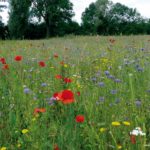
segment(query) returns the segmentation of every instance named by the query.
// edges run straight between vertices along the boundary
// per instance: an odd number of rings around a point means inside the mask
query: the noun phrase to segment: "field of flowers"
[[[77,37],[69,36],[71,37],[48,39],[50,40],[28,41],[0,41],[0,150],[114,150],[120,149],[127,150],[150,150],[150,37],[146,36],[100,37],[102,36],[88,37]]]

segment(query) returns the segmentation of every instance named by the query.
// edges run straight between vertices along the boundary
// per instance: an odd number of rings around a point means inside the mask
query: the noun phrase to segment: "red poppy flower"
[[[78,90],[77,95],[80,96],[80,92]]]
[[[132,144],[136,144],[136,136],[134,135],[130,135],[130,140]]]
[[[22,60],[22,56],[18,55],[14,58],[16,61],[21,61]]]
[[[62,98],[65,99],[74,99],[74,95],[72,91],[68,90],[64,90],[63,92],[62,90]]]
[[[57,144],[54,145],[54,150],[60,150]]]
[[[58,93],[55,93],[55,97],[58,101],[59,100],[64,104],[69,104],[74,102],[75,101],[74,97],[74,93],[70,90],[64,90]]]
[[[0,58],[0,62],[3,64],[6,64],[6,62],[5,58]]]
[[[45,67],[46,65],[44,61],[40,61],[39,64],[40,67]]]
[[[72,79],[68,78],[64,78],[64,82],[67,83],[71,83],[72,81]]]
[[[6,70],[9,69],[9,65],[8,64],[4,64],[2,68],[2,69]]]
[[[52,97],[57,98],[59,93],[57,92],[52,95],[54,96]]]
[[[34,111],[34,115],[39,114],[37,113],[42,113],[46,112],[46,109],[44,108],[35,108]]]
[[[58,58],[58,54],[54,54],[54,58]]]
[[[61,61],[60,64],[63,65],[64,65],[64,61]]]
[[[58,74],[58,75],[55,76],[56,79],[62,79],[62,76]]]
[[[84,116],[82,115],[77,115],[76,118],[76,122],[79,123],[83,123],[84,121]]]

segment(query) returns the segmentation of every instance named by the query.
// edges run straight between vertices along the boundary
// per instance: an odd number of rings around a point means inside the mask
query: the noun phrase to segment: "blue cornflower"
[[[48,85],[46,83],[42,83],[41,86],[44,87]]]
[[[104,82],[100,82],[99,81],[98,86],[103,87],[105,86]]]
[[[111,92],[110,90],[111,94],[117,94],[117,90],[111,90]]]
[[[112,79],[116,78],[112,75],[108,75],[107,78]]]
[[[99,97],[99,101],[102,102],[106,101],[105,100],[105,98],[103,97]]]
[[[142,72],[144,71],[144,69],[140,67],[139,68],[138,66],[137,71]]]
[[[54,103],[55,100],[56,102],[56,98],[52,97],[50,98],[45,99],[47,100],[49,105],[53,105]]]
[[[96,77],[91,78],[92,81],[96,81],[97,80]]]
[[[136,106],[139,107],[141,106],[141,100],[136,100],[135,103]]]
[[[122,81],[119,79],[115,79],[113,80],[117,83],[120,83]]]
[[[24,88],[24,92],[25,94],[29,94],[30,93],[30,89],[28,88]]]
[[[108,75],[106,76],[110,75],[110,72],[108,70],[104,72],[106,74],[104,75]]]

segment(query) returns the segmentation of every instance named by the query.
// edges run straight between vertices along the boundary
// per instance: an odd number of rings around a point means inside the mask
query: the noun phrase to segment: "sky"
[[[149,9],[150,5],[150,0],[112,0],[114,3],[119,2],[126,5],[127,6],[134,8],[138,8],[137,9],[141,14],[141,15],[145,17],[150,18],[150,13]],[[73,6],[74,10],[75,14],[76,14],[74,18],[73,19],[78,22],[81,23],[81,17],[82,13],[85,9],[85,8],[89,6],[89,4],[96,1],[97,0],[69,0],[73,3],[74,7]],[[3,18],[3,21],[6,23],[8,19],[8,14],[6,9],[3,13],[0,13],[0,14]],[[5,4],[1,2],[1,0],[0,1],[0,4]]]

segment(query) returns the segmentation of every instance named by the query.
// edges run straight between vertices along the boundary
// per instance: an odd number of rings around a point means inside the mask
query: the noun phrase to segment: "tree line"
[[[9,0],[9,20],[7,25],[2,24],[2,17],[0,17],[0,38],[5,39],[5,38],[12,39],[39,39],[52,37],[57,36],[62,36],[70,34],[79,35],[119,35],[142,34],[150,34],[150,19],[142,17],[140,13],[134,8],[130,8],[120,3],[114,3],[109,0],[98,0],[94,3],[92,3],[88,6],[82,14],[82,22],[83,23],[79,24],[71,19],[75,15],[73,11],[73,4],[68,0],[13,0]],[[7,7],[3,5],[0,5],[0,12]]]

